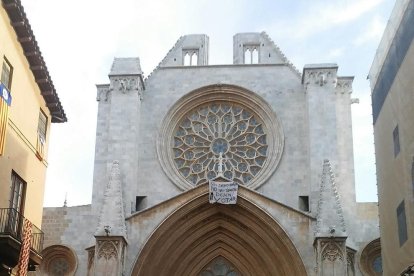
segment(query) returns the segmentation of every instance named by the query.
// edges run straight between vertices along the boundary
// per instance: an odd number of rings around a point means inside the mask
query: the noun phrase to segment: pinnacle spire
[[[324,160],[321,183],[320,190],[320,194],[318,203],[317,214],[317,221],[316,225],[315,236],[320,237],[325,237],[329,236],[332,237],[343,236],[347,236],[346,231],[346,227],[345,223],[342,209],[333,171],[329,160]]]
[[[119,161],[113,161],[111,172],[104,196],[104,200],[100,215],[99,220],[98,226],[95,233],[95,236],[122,236],[126,238],[126,229],[124,212],[122,195],[121,188],[121,181],[119,165]]]

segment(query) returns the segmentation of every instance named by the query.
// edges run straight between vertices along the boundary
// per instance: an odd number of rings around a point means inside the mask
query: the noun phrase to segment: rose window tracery
[[[193,185],[198,185],[216,177],[218,172],[222,171],[224,176],[242,185],[246,185],[260,172],[266,161],[268,153],[267,132],[264,125],[253,111],[239,104],[220,101],[222,102],[211,102],[197,107],[186,114],[178,124],[174,132],[173,147],[174,164],[181,175]]]
[[[57,258],[53,260],[50,265],[50,269],[51,275],[63,275],[67,274],[70,268],[70,266],[68,262],[65,258]]]

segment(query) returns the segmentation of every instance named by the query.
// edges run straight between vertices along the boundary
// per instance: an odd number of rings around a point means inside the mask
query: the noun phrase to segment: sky
[[[69,206],[90,204],[92,194],[93,170],[97,108],[95,84],[109,83],[108,74],[114,57],[139,57],[145,77],[149,75],[181,36],[187,34],[207,34],[210,39],[209,64],[232,64],[232,35],[242,32],[266,32],[298,70],[302,71],[304,65],[311,63],[338,63],[338,76],[355,76],[352,97],[359,98],[360,104],[352,104],[356,188],[358,201],[377,201],[377,196],[370,89],[367,77],[374,56],[394,4],[394,0],[254,0],[116,0],[75,0],[67,1],[45,0],[21,0],[54,84],[69,121],[63,124],[55,124],[51,127],[44,206],[62,206],[66,197]]]

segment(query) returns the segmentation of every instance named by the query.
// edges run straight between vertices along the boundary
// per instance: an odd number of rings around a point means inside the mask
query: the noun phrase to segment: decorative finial
[[[104,225],[104,230],[106,234],[106,237],[107,235],[108,237],[111,232],[111,227],[107,225],[105,227]]]
[[[63,207],[67,207],[67,191],[65,194],[65,198]]]

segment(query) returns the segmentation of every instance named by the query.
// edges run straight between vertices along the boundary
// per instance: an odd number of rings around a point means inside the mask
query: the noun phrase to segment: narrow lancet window
[[[257,48],[254,48],[252,52],[252,64],[258,64],[259,62],[259,57]]]
[[[191,58],[189,53],[186,53],[184,57],[184,66],[190,66],[191,64]]]
[[[251,64],[252,62],[251,52],[250,49],[247,48],[245,51],[244,56],[244,63],[247,64]]]

